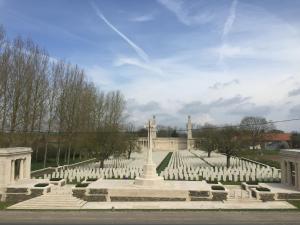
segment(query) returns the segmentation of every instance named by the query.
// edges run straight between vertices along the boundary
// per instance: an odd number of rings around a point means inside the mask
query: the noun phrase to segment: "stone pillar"
[[[153,164],[152,158],[153,142],[153,130],[155,127],[155,121],[153,121],[149,120],[148,125],[148,143],[147,160],[147,164]],[[155,117],[154,118],[155,120]]]
[[[287,176],[286,167],[285,160],[281,160],[281,182],[282,184],[286,184],[287,182]]]
[[[156,170],[156,166],[153,162],[152,157],[153,139],[152,134],[153,136],[153,128],[155,128],[155,122],[154,124],[153,120],[149,120],[147,125],[148,131],[148,143],[147,158],[145,163],[143,167],[143,174],[141,177],[137,177],[135,180],[134,184],[137,185],[148,186],[161,185],[163,180],[163,178],[157,175]]]
[[[299,182],[298,169],[298,163],[295,162],[295,186],[298,190],[299,184],[298,186]]]
[[[192,126],[191,117],[189,114],[188,118],[187,127],[187,146],[188,150],[191,150],[193,148],[192,143]]]
[[[21,181],[24,177],[24,159],[20,159],[20,165],[19,174],[19,178]]]
[[[292,185],[291,172],[291,167],[290,163],[292,162],[288,161],[287,162],[287,184],[291,186]]]
[[[11,182],[14,182],[15,178],[15,160],[12,160],[11,163]]]

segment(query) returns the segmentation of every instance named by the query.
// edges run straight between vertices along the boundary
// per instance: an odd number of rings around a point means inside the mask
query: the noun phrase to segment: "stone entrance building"
[[[187,129],[187,138],[177,137],[179,138],[171,137],[166,137],[168,138],[161,137],[157,137],[157,130],[153,128],[152,138],[153,136],[153,151],[169,151],[186,150],[190,150],[195,148],[195,140],[192,136],[192,125],[191,118],[192,117],[188,116]],[[146,149],[148,145],[148,138],[146,137],[142,137],[137,140],[139,144],[142,149]],[[154,116],[153,120],[156,126],[156,121]]]
[[[292,149],[287,149],[285,150],[281,150],[280,154],[281,156],[281,183],[289,186],[294,187],[298,190],[300,190],[300,150]]]
[[[19,180],[26,179],[30,179],[31,165],[31,155],[32,151],[31,148],[25,148],[19,147],[17,148],[0,148],[0,189],[10,184],[12,184]]]

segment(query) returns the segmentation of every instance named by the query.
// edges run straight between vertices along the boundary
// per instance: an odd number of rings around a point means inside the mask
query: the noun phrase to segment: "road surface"
[[[45,225],[50,224],[126,224],[207,224],[229,224],[227,225],[240,224],[249,225],[255,224],[274,225],[278,224],[282,225],[285,224],[289,225],[300,224],[300,211],[226,211],[147,211],[0,211],[0,224],[41,224]]]

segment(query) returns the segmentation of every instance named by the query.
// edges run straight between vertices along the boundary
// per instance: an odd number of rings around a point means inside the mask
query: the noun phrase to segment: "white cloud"
[[[90,67],[85,69],[86,73],[91,80],[98,86],[102,89],[108,90],[116,88],[117,89],[118,87],[115,82],[113,74],[108,70],[104,68],[97,65]]]
[[[130,112],[132,120],[143,123],[155,112],[157,119],[163,125],[174,123],[173,125],[184,125],[187,114],[191,114],[193,120],[203,123],[208,122],[219,124],[240,122],[241,118],[246,115],[264,115],[267,119],[278,120],[289,118],[291,114],[297,112],[297,106],[290,113],[290,108],[296,105],[300,100],[299,95],[288,98],[288,93],[297,88],[296,83],[300,81],[299,70],[300,44],[299,28],[292,28],[289,24],[266,11],[240,1],[236,11],[237,1],[233,1],[229,11],[214,31],[217,37],[212,40],[206,40],[212,37],[211,32],[208,37],[202,39],[203,31],[196,30],[178,35],[171,34],[167,37],[162,37],[161,42],[170,47],[165,55],[161,54],[150,62],[145,62],[140,58],[129,56],[117,56],[112,64],[116,69],[125,76],[135,77],[129,82],[114,84],[124,93],[127,98],[135,99],[136,103],[135,109]],[[204,20],[196,20],[203,10],[196,10],[192,14],[187,6],[190,1],[172,1],[160,0],[159,2],[175,14],[179,21],[188,26],[201,24]],[[189,110],[179,112],[185,104],[201,102],[200,107],[195,106],[195,110]],[[237,95],[241,95],[241,102],[235,105],[223,102]],[[217,63],[221,54],[225,65],[225,69]],[[290,129],[292,127],[279,124],[278,128]],[[216,106],[218,99],[222,96],[223,101],[219,102],[222,106]],[[141,110],[150,107],[149,111]],[[221,34],[227,38],[222,38]]]
[[[115,60],[114,65],[120,67],[120,66],[129,65],[138,67],[143,69],[148,70],[155,73],[157,75],[162,75],[163,73],[161,69],[159,67],[152,64],[150,62],[146,63],[145,63],[140,60],[136,58],[128,57],[119,57]]]
[[[225,88],[232,85],[236,85],[240,83],[238,79],[234,79],[227,82],[222,82],[224,83],[220,82],[213,83],[215,84],[209,87],[211,89],[215,89],[215,90],[223,88]]]
[[[130,18],[130,21],[135,22],[146,22],[151,21],[155,19],[153,12],[152,14],[148,14],[134,17]]]

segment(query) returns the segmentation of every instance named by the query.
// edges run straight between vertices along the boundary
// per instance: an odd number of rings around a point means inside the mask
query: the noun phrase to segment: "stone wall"
[[[5,195],[5,202],[6,202],[10,204],[15,204],[22,201],[29,200],[29,199],[37,197],[47,193],[51,191],[51,187],[49,186],[41,188],[7,188]]]
[[[188,149],[188,142],[186,138],[154,138],[153,141],[153,151],[169,151],[184,150]],[[147,138],[146,138],[142,137],[144,138],[139,138],[138,142],[140,147],[143,149],[147,149]],[[195,140],[190,138],[189,143],[192,146],[194,146]]]

